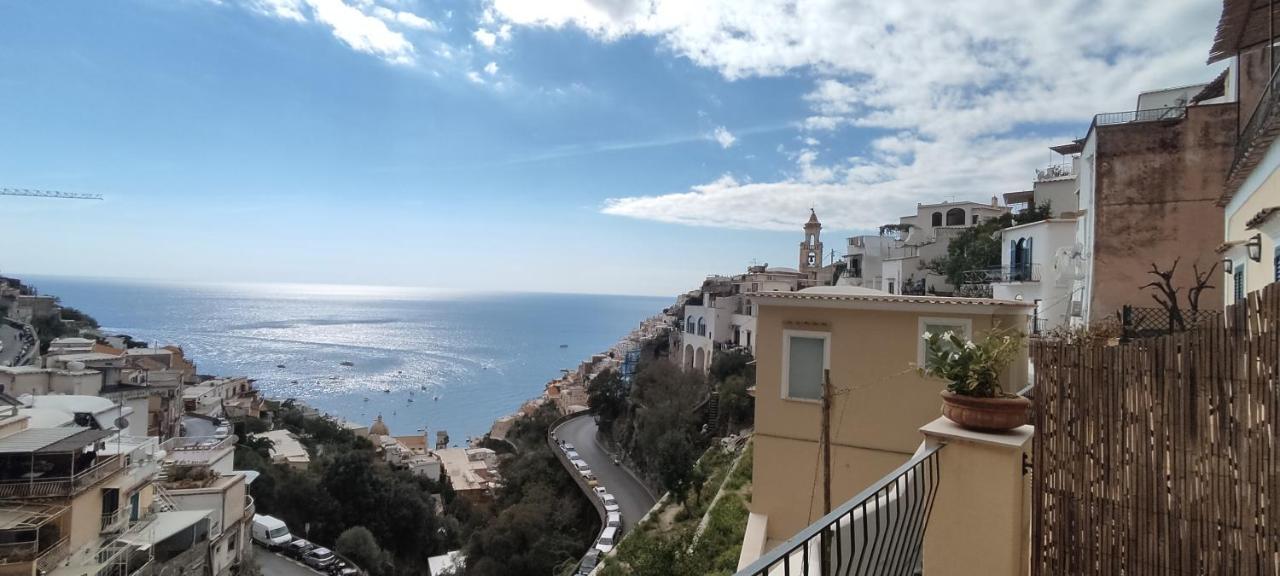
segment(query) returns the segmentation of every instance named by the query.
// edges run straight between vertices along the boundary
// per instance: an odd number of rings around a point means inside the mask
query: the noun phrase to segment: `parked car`
[[[576,468],[580,470],[589,468],[589,465],[584,461],[580,459],[570,459],[570,463]]]
[[[574,451],[575,449],[574,445],[571,443],[566,442],[562,444],[562,447],[566,452],[570,451]]]
[[[609,512],[607,514],[606,527],[616,528],[620,531],[622,528],[622,516],[620,512]]]
[[[293,540],[286,523],[272,516],[254,514],[251,535],[253,541],[272,550],[276,550],[289,543]]]
[[[617,528],[605,528],[598,539],[594,548],[604,554],[609,553],[613,548],[616,542],[617,532]]]
[[[282,548],[285,555],[296,559],[300,559],[308,552],[315,548],[315,545],[304,539],[300,538],[296,538]]]
[[[608,493],[606,488],[602,486],[598,486],[593,488],[593,490],[596,496],[601,498]]]
[[[587,552],[580,564],[576,573],[576,576],[588,576],[595,568],[599,564],[601,553],[598,549],[593,548]]]
[[[312,568],[321,569],[326,568],[335,562],[336,558],[332,551],[326,548],[318,547],[307,552],[302,558],[305,563]]]
[[[580,460],[580,455],[575,451],[569,450],[571,451],[566,451],[566,457],[570,459],[571,461],[576,460]]]

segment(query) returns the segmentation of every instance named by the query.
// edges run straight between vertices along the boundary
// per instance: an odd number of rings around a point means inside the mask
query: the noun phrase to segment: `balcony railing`
[[[175,437],[168,440],[161,444],[160,448],[169,453],[188,451],[214,451],[234,444],[237,439],[233,434],[224,438],[214,437]]]
[[[1242,176],[1236,172],[1248,156],[1255,164],[1262,154],[1250,154],[1255,148],[1263,153],[1275,136],[1275,117],[1278,111],[1277,96],[1280,91],[1277,86],[1280,81],[1280,66],[1273,73],[1262,93],[1250,117],[1237,138],[1234,159],[1229,173],[1233,179]]]
[[[93,467],[69,477],[20,479],[0,480],[0,499],[60,497],[72,496],[123,468],[124,458],[114,455],[100,458]]]
[[[1074,174],[1074,162],[1064,162],[1066,163],[1055,164],[1036,169],[1037,181],[1046,181],[1070,176]]]
[[[925,450],[838,508],[804,529],[785,543],[738,572],[736,576],[814,575],[905,576],[917,573],[920,566],[924,535],[939,479],[938,452],[943,446],[937,445]]]
[[[126,508],[119,508],[113,512],[103,514],[101,518],[101,526],[100,531],[106,533],[116,531],[124,527],[125,523],[124,520],[128,517]]]
[[[246,501],[244,514],[243,518],[251,520],[256,511],[255,502],[252,496],[245,494]]]
[[[1122,124],[1129,123],[1180,119],[1185,118],[1186,110],[1184,106],[1173,107],[1099,114],[1095,116],[1093,124],[1097,126]]]
[[[1025,282],[1039,282],[1041,278],[1041,264],[1020,264],[1011,266],[969,271],[963,274],[962,279],[963,284],[983,284]]]
[[[70,552],[69,545],[69,536],[65,536],[41,553],[36,560],[36,565],[41,573],[47,573],[68,556]]]

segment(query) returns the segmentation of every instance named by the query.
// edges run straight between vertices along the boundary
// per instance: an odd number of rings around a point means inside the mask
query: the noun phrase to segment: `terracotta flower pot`
[[[964,428],[983,431],[1006,431],[1028,423],[1028,412],[1032,404],[1028,399],[1020,396],[1014,397],[999,397],[989,398],[958,395],[943,389],[941,396],[943,400],[942,411],[944,416]]]

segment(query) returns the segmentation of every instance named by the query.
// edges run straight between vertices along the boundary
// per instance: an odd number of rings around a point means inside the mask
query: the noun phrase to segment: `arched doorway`
[[[702,371],[704,369],[705,361],[705,356],[703,348],[698,348],[694,353],[694,357],[693,368],[698,371]]]
[[[687,371],[693,369],[694,353],[694,349],[692,345],[685,345],[682,359],[684,368]]]

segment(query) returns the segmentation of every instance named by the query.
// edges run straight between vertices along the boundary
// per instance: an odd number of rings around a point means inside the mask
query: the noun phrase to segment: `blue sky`
[[[1065,3],[1065,10],[1090,10],[1063,30],[1043,29],[1044,10],[1029,2],[1011,16],[960,0],[947,20],[857,3],[685,3],[642,0],[582,0],[446,2],[407,0],[125,0],[4,2],[0,9],[0,186],[101,193],[105,202],[0,198],[7,233],[0,270],[31,273],[223,281],[320,282],[543,291],[668,294],[693,288],[705,274],[739,271],[753,260],[794,266],[800,226],[813,205],[828,224],[827,247],[843,251],[843,238],[943,197],[980,199],[1028,185],[1031,168],[1049,159],[1044,146],[1083,132],[1092,113],[1130,108],[1138,90],[1206,80],[1215,72],[1202,66],[1218,7],[1206,1],[1118,7]],[[1133,30],[1131,10],[1152,13],[1152,31]]]

